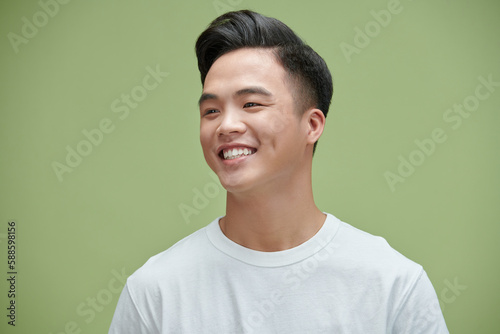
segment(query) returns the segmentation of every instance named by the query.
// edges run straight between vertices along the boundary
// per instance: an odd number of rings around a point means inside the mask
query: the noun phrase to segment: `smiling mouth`
[[[223,160],[230,160],[238,158],[245,156],[248,156],[254,154],[257,150],[252,148],[248,148],[244,147],[246,148],[239,148],[225,149],[220,152],[219,155]]]

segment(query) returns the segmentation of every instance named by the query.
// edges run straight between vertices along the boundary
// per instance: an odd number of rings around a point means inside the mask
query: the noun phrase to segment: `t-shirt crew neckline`
[[[290,265],[301,261],[317,253],[332,241],[340,226],[340,222],[336,217],[326,212],[326,218],[324,224],[316,234],[308,240],[297,246],[287,250],[272,252],[264,252],[251,249],[238,244],[226,237],[220,228],[219,221],[222,217],[218,217],[207,226],[206,232],[209,240],[217,249],[231,257],[251,265],[263,267],[277,267]]]

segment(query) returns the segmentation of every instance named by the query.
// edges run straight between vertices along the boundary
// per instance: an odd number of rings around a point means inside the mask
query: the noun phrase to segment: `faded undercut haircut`
[[[255,48],[270,49],[287,74],[286,80],[290,82],[294,91],[293,95],[296,109],[300,114],[310,108],[316,108],[322,111],[325,117],[327,116],[333,92],[332,76],[324,60],[286,25],[277,19],[265,16],[249,10],[239,10],[225,13],[212,21],[206,30],[198,37],[195,48],[201,80],[203,86],[207,74],[214,62],[220,57],[228,52],[243,48]],[[314,145],[314,152],[316,147],[317,141]]]

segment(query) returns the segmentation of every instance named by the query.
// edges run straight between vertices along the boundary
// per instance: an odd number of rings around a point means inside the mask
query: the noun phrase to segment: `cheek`
[[[258,123],[255,124],[258,131],[262,140],[268,141],[272,141],[280,137],[290,125],[288,119],[282,112],[277,110],[273,110],[271,114],[264,118],[259,119]]]
[[[297,121],[294,115],[288,115],[286,114],[284,115],[280,113],[273,117],[268,120],[266,129],[266,133],[270,140],[276,142],[285,139],[291,135],[297,127]]]
[[[285,119],[276,117],[269,122],[269,130],[271,135],[278,135],[282,133],[288,125]]]
[[[202,146],[203,149],[209,145],[211,140],[212,140],[213,132],[209,124],[204,124],[206,125],[201,124],[203,125],[200,125],[200,142]]]
[[[212,170],[215,162],[215,158],[213,154],[212,153],[213,145],[211,144],[210,137],[205,137],[201,134],[200,139],[203,156],[205,161]]]
[[[210,152],[212,147],[211,142],[211,136],[206,133],[205,133],[202,131],[200,131],[200,142],[202,149],[204,157],[208,164],[210,155],[209,152]]]

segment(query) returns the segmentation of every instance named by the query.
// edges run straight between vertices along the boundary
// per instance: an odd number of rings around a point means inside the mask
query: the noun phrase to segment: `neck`
[[[243,194],[228,192],[227,197],[226,216],[220,220],[220,226],[224,234],[233,241],[248,248],[261,251],[279,251],[295,247],[306,241],[316,234],[326,220],[326,215],[319,210],[314,203],[310,175],[307,175],[301,179],[296,177],[293,182],[285,182],[279,187],[272,187],[276,190],[264,189]]]

